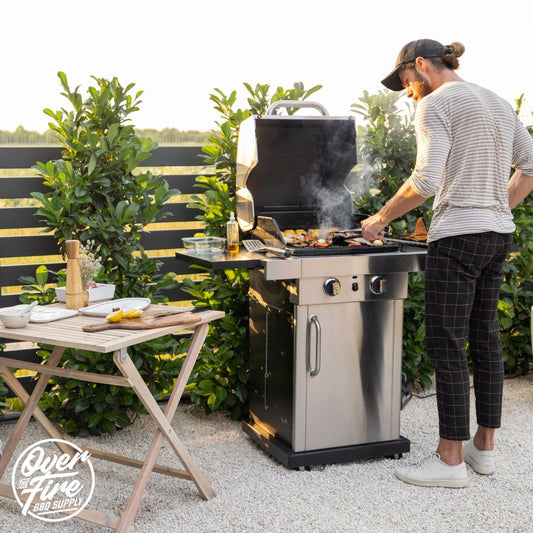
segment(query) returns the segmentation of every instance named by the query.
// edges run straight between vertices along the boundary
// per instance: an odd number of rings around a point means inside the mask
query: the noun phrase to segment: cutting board
[[[152,313],[151,315],[145,314],[138,318],[128,319],[123,319],[118,322],[110,322],[106,320],[94,324],[83,326],[83,331],[88,332],[95,332],[113,329],[140,330],[157,328],[177,325],[192,324],[202,321],[202,317],[197,314],[187,312],[185,313],[179,313],[162,316],[153,316],[158,313]]]

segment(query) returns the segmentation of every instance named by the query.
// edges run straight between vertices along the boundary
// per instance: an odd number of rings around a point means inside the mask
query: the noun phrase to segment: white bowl
[[[0,313],[0,319],[6,328],[22,328],[26,326],[29,322],[31,317],[31,311],[23,314],[16,314],[16,311],[4,311]]]
[[[111,284],[102,284],[98,283],[96,287],[88,289],[89,298],[89,302],[93,302],[103,300],[109,300],[113,298],[115,290],[115,285]],[[66,287],[56,287],[55,290],[57,298],[59,302],[66,302]]]

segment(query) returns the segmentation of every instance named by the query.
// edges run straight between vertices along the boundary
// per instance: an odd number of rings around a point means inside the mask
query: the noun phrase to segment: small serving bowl
[[[5,310],[0,313],[0,319],[3,324],[6,328],[21,328],[25,327],[29,323],[31,316],[31,311],[27,312],[23,314],[19,314],[15,311],[9,311]]]
[[[218,237],[206,236],[204,237],[192,237],[182,238],[184,248],[195,252],[199,254],[214,254],[224,252],[225,240],[226,239]]]
[[[105,284],[97,283],[96,287],[92,287],[87,290],[89,297],[89,303],[102,300],[109,300],[113,299],[115,288],[115,284]],[[55,289],[56,295],[58,302],[66,302],[66,286],[56,287]]]

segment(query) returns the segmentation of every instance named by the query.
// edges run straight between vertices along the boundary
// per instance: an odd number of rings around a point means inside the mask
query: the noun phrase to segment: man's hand
[[[380,238],[380,232],[391,222],[400,216],[420,205],[427,199],[418,195],[407,180],[400,188],[396,194],[385,205],[378,213],[369,217],[361,222],[363,238],[371,241]]]
[[[376,239],[381,238],[381,233],[387,225],[387,223],[379,213],[377,213],[365,219],[361,222],[362,234],[363,238],[369,241],[372,241]]]

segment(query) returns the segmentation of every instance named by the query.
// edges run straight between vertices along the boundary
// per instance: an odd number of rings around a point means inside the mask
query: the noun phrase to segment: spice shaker
[[[67,258],[66,281],[66,305],[67,309],[78,309],[83,308],[85,304],[84,289],[82,285],[81,270],[79,260],[79,256],[80,242],[76,240],[67,240],[65,242]]]

